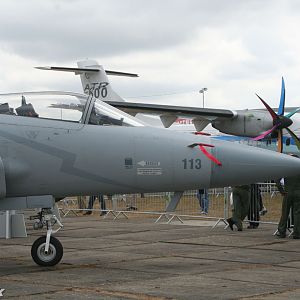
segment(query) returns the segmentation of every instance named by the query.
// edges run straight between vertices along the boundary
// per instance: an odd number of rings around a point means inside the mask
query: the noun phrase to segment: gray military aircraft
[[[68,196],[92,194],[139,193],[165,191],[181,191],[200,188],[209,188],[243,184],[300,174],[300,160],[289,156],[269,151],[212,139],[205,136],[150,127],[133,117],[92,96],[64,93],[44,93],[26,93],[26,100],[22,94],[9,94],[2,96],[0,108],[0,210],[19,210],[31,208],[43,208],[38,216],[39,220],[37,227],[47,226],[47,234],[34,241],[31,251],[32,258],[38,264],[44,266],[52,266],[58,263],[63,255],[63,246],[53,235],[53,224],[62,225],[52,212],[55,200]],[[99,89],[101,98],[105,100],[108,86],[103,84]]]

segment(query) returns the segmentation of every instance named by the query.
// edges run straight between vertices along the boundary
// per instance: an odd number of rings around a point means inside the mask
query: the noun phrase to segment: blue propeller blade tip
[[[279,106],[278,111],[278,115],[282,115],[284,114],[285,100],[285,87],[284,78],[282,77],[281,93]]]

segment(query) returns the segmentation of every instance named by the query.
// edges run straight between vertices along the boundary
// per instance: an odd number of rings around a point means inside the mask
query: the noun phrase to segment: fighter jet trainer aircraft
[[[16,94],[1,96],[0,104],[0,210],[19,210],[37,208],[42,208],[37,227],[47,226],[47,234],[34,241],[31,251],[32,258],[38,264],[44,266],[52,266],[58,263],[63,255],[63,248],[60,242],[52,236],[54,223],[63,226],[53,213],[52,209],[56,200],[68,196],[94,194],[135,193],[166,191],[182,191],[191,189],[219,187],[244,184],[300,174],[300,160],[283,154],[218,140],[203,135],[173,131],[148,126],[137,119],[103,102],[108,94],[109,82],[99,86],[100,97],[66,93],[26,93],[26,97]]]

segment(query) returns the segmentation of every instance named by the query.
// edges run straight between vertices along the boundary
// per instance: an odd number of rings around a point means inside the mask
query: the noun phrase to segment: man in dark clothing
[[[278,230],[276,236],[281,238],[285,238],[286,234],[287,226],[291,209],[292,209],[293,215],[294,226],[293,231],[293,239],[300,239],[300,176],[296,176],[294,177],[288,177],[284,179],[284,183],[277,181],[276,183],[278,188],[280,192],[283,196],[282,207],[282,214],[278,226]]]
[[[231,230],[233,230],[233,226],[235,223],[236,227],[237,225],[238,231],[242,231],[243,229],[242,223],[245,218],[247,215],[249,210],[250,200],[250,186],[248,185],[240,185],[242,186],[237,186],[233,188],[232,192],[233,196],[233,204],[234,208],[233,210],[233,214],[231,218],[227,219],[227,221]]]
[[[250,187],[250,203],[249,207],[248,216],[249,224],[248,229],[254,229],[258,228],[259,224],[260,216],[259,212],[263,210],[262,200],[261,191],[258,184],[251,184]]]
[[[92,209],[95,201],[98,196],[98,198],[101,210],[100,216],[101,214],[101,216],[106,214],[107,213],[106,208],[106,204],[104,198],[105,197],[101,194],[97,195],[92,195],[89,197],[88,210],[85,214],[86,215],[88,215],[92,214]]]

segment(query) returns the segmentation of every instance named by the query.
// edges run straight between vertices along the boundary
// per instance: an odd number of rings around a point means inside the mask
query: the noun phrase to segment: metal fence
[[[106,204],[107,210],[113,213],[114,217],[118,213],[134,213],[131,215],[143,214],[146,216],[164,214],[169,203],[174,193],[169,192],[163,193],[128,194],[108,196],[104,196]],[[200,205],[196,195],[196,191],[185,191],[176,209],[172,214],[174,215],[206,218],[225,219],[231,216],[232,206],[230,202],[230,198],[231,188],[222,188],[218,189],[209,189],[209,209],[207,215],[201,215]],[[278,192],[275,183],[259,183],[264,207],[267,209],[267,213],[259,218],[261,222],[272,222],[277,223],[281,214],[281,209],[282,197]],[[63,213],[67,214],[71,212],[76,213],[86,211],[88,199],[88,197],[74,197],[72,198],[67,198],[61,201],[60,206]],[[99,203],[97,200],[93,208],[99,212]]]

